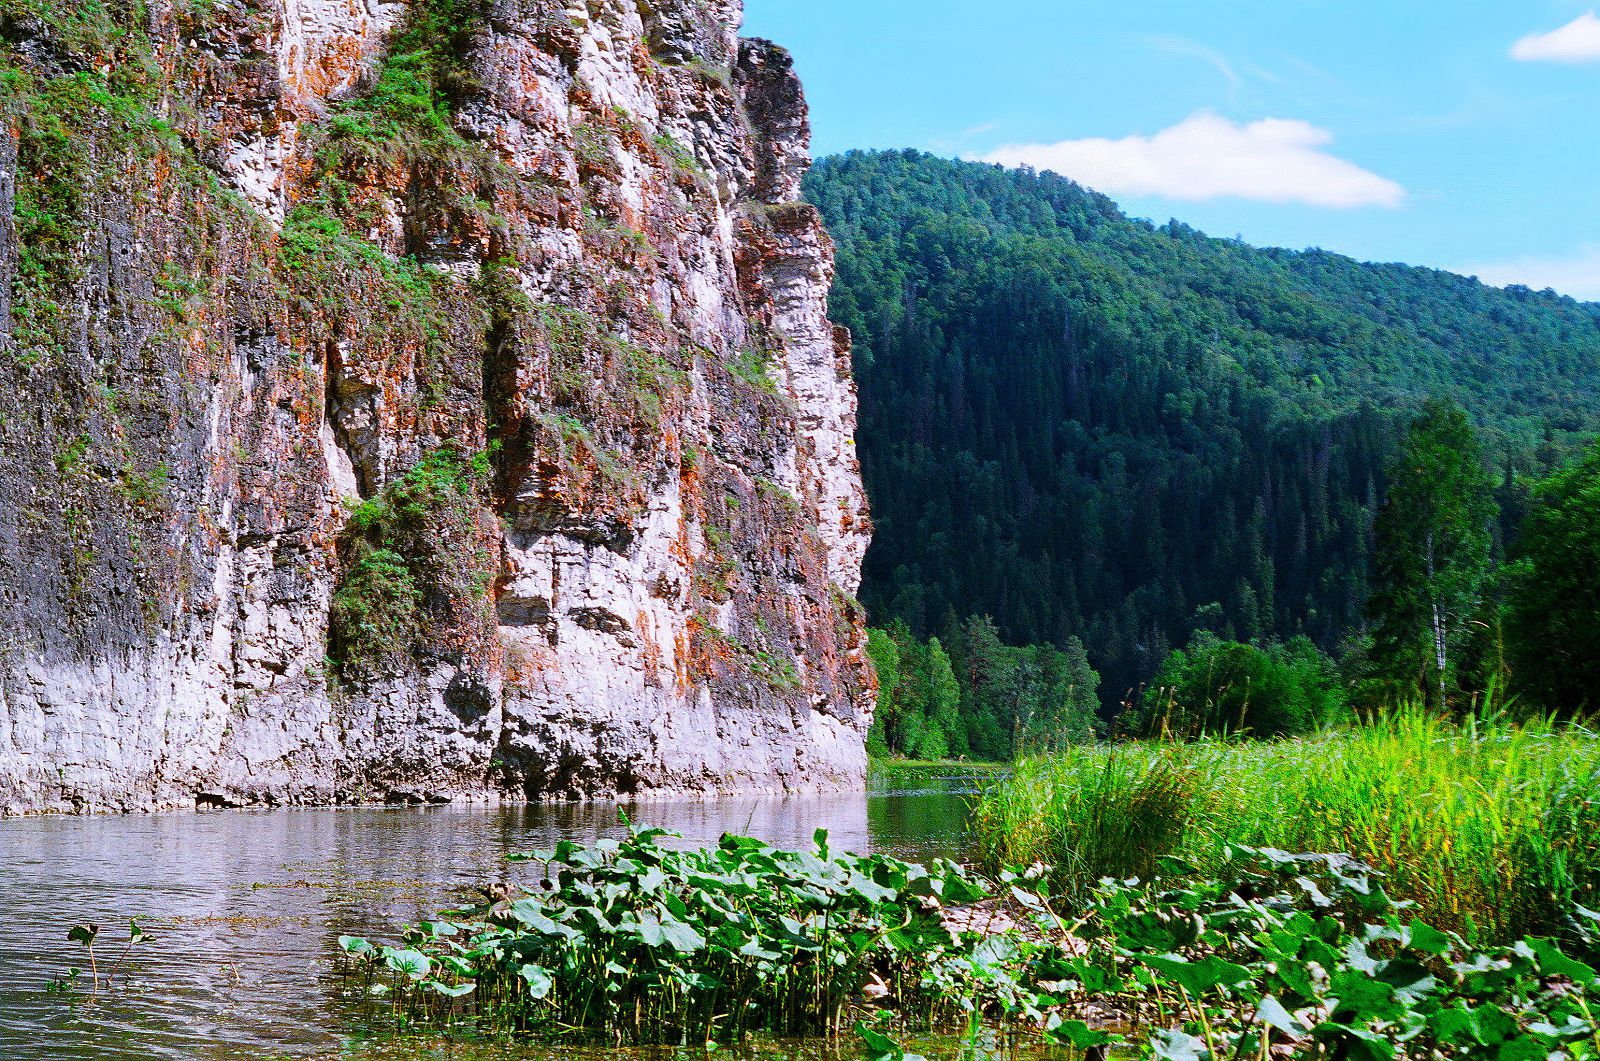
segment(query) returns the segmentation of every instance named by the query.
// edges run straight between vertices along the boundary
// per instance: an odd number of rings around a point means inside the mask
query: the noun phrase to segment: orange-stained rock
[[[0,810],[127,809],[211,801],[305,803],[405,797],[491,799],[798,789],[860,784],[875,692],[855,590],[871,526],[854,453],[855,404],[847,334],[826,319],[833,250],[814,209],[796,201],[808,157],[806,108],[786,52],[737,36],[738,0],[511,0],[449,39],[445,130],[423,131],[361,103],[409,14],[406,5],[364,0],[281,0],[264,5],[216,5],[205,18],[160,3],[115,61],[159,80],[149,98],[176,134],[90,111],[77,135],[86,205],[44,329],[36,293],[12,283],[22,260],[12,198],[33,192],[49,164],[22,99],[0,121],[0,354]],[[369,540],[348,521],[355,505],[393,499],[409,470],[436,453],[489,454],[484,481],[391,542],[418,587],[420,628],[406,652],[355,668],[330,630],[330,606]],[[44,22],[8,27],[10,52],[42,84],[75,43]]]

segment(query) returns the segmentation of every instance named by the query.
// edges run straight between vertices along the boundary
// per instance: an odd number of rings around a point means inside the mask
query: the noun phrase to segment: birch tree
[[[1372,662],[1379,676],[1393,683],[1399,696],[1420,695],[1427,703],[1441,707],[1448,701],[1457,649],[1476,606],[1491,559],[1493,504],[1491,486],[1475,431],[1462,410],[1449,401],[1429,401],[1411,425],[1390,473],[1388,492],[1376,521],[1373,590],[1368,609],[1373,625]]]

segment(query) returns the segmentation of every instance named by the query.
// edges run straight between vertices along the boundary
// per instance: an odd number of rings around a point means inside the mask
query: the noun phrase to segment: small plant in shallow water
[[[91,923],[72,925],[67,934],[67,941],[77,943],[85,949],[91,968],[91,992],[98,996],[101,979],[98,974],[98,969],[94,948],[100,932],[100,925]],[[118,972],[135,947],[148,942],[152,939],[135,918],[129,918],[129,938],[108,972],[104,982],[109,991]],[[65,976],[50,982],[47,989],[52,993],[70,993],[81,976],[81,969],[71,966]]]

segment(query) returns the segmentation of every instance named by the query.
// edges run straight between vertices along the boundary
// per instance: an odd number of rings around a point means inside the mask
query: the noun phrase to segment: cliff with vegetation
[[[858,781],[874,695],[855,590],[870,527],[852,448],[855,406],[847,335],[825,316],[833,253],[815,210],[798,201],[809,135],[802,93],[781,48],[738,37],[739,0],[109,0],[80,4],[0,0],[0,662],[0,807],[8,811],[789,789]]]

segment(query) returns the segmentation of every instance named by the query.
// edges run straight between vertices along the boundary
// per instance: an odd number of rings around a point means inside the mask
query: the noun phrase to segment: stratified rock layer
[[[738,36],[736,0],[508,0],[390,4],[326,0],[133,6],[100,20],[25,0],[0,0],[0,446],[0,809],[12,811],[797,789],[859,783],[874,694],[854,592],[870,528],[853,450],[855,403],[847,336],[826,320],[832,246],[797,186],[808,160],[806,108],[785,52]]]

